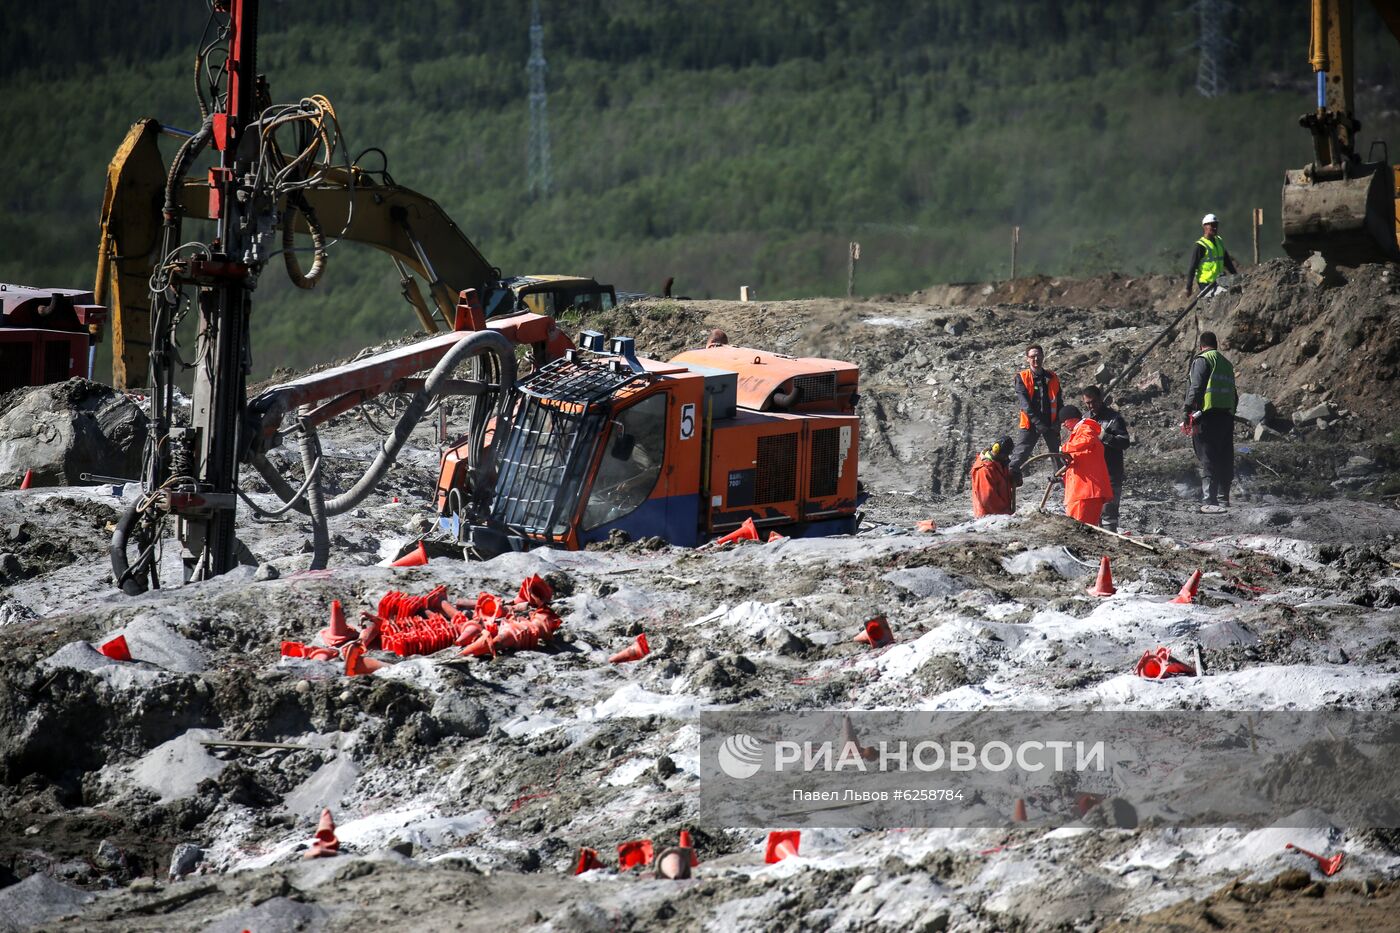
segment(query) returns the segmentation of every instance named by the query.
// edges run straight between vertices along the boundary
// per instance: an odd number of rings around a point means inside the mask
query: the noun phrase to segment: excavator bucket
[[[161,233],[161,209],[167,171],[157,145],[161,125],[149,118],[134,123],[110,163],[100,220],[99,255],[94,295],[96,303],[109,305],[111,312],[113,347],[113,383],[120,389],[147,386],[150,345],[150,303],[149,282]]]
[[[1282,197],[1283,248],[1288,255],[1298,261],[1306,260],[1314,252],[1320,253],[1331,265],[1353,267],[1364,263],[1400,260],[1400,247],[1397,243],[1397,202],[1396,176],[1391,164],[1376,162],[1359,164],[1345,172],[1318,173],[1313,167],[1287,172]]]

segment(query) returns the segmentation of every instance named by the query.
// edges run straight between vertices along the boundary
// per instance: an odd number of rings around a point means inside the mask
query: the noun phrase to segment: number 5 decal
[[[683,404],[681,411],[680,424],[680,440],[687,440],[693,437],[695,430],[695,419],[696,407],[694,403]]]

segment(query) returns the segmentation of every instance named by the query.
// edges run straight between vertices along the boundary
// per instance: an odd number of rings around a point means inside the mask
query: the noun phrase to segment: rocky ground
[[[765,867],[762,832],[707,824],[699,811],[695,716],[703,709],[1396,709],[1400,704],[1400,512],[1395,511],[1398,410],[1387,397],[1400,349],[1391,273],[1373,267],[1324,283],[1283,262],[1264,264],[1158,348],[1116,394],[1135,432],[1123,526],[1152,551],[1035,511],[1046,477],[1032,470],[1018,516],[967,521],[968,458],[1015,422],[1010,380],[1026,343],[1041,342],[1068,387],[1111,378],[1184,306],[1178,283],[1158,279],[1028,280],[858,301],[642,302],[585,322],[664,358],[722,326],[734,343],[852,360],[862,365],[862,478],[871,498],[855,539],[795,540],[698,552],[634,542],[577,553],[541,551],[472,564],[445,555],[410,571],[380,565],[428,528],[437,449],[426,429],[364,507],[332,521],[332,569],[308,573],[309,528],[299,520],[244,521],[241,536],[259,563],[209,583],[125,597],[112,588],[106,554],[111,523],[136,490],[77,484],[66,465],[36,466],[37,488],[14,490],[42,438],[104,436],[123,450],[133,420],[124,400],[81,385],[6,401],[0,436],[0,766],[0,929],[805,929],[1377,929],[1394,925],[1400,834],[1342,827],[1317,811],[1298,829],[1044,828],[1024,826],[977,830],[806,830],[799,857]],[[313,641],[336,598],[355,613],[389,590],[510,593],[530,573],[552,582],[563,624],[553,649],[479,661],[447,651],[348,679],[339,664],[278,657],[282,640]],[[1194,511],[1190,446],[1177,430],[1187,345],[1197,326],[1217,329],[1253,401],[1238,429],[1240,487],[1225,519]],[[572,876],[576,852],[645,837],[669,846],[683,827],[692,831],[702,863],[688,881],[605,870]],[[1149,683],[1130,673],[1137,656],[1157,645],[1200,645],[1210,676]],[[361,419],[345,418],[324,437],[333,463],[351,477],[379,438]],[[303,860],[322,806],[334,810],[341,855]],[[886,614],[899,641],[875,652],[850,639],[874,613]],[[1110,556],[1121,593],[1104,602],[1083,594],[1100,555]],[[1343,871],[1328,880],[1284,843],[1347,855]],[[606,658],[645,631],[653,653],[637,664],[609,665]],[[1198,604],[1166,601],[1195,568],[1205,572]],[[113,662],[91,648],[124,633],[135,662]],[[171,546],[163,579],[179,579]]]

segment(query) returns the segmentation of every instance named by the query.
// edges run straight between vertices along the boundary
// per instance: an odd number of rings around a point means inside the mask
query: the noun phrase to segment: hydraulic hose
[[[325,516],[341,514],[358,505],[381,480],[395,460],[431,402],[459,365],[469,358],[483,354],[495,358],[491,370],[500,373],[498,396],[494,399],[496,409],[502,409],[515,382],[516,368],[513,347],[507,339],[494,331],[475,332],[457,344],[443,356],[426,380],[422,389],[414,394],[405,411],[383,442],[380,451],[368,469],[349,490],[321,504]],[[277,471],[262,453],[254,453],[248,459],[284,504],[293,501],[297,492]],[[297,511],[311,515],[310,505],[298,504]],[[486,404],[481,404],[482,414],[475,422],[484,426]],[[483,394],[477,398],[484,403],[491,397]],[[314,483],[308,489],[308,502],[311,489],[320,485]]]
[[[182,143],[173,158],[168,172],[164,194],[163,216],[167,226],[173,226],[179,216],[178,203],[178,195],[180,183],[194,160],[211,140],[213,132],[213,119],[206,119],[197,132]]]
[[[323,231],[314,211],[300,192],[294,192],[288,199],[283,219],[283,250],[284,262],[289,278],[296,287],[303,289],[313,289],[321,279],[326,265],[326,245]],[[293,218],[299,210],[304,216],[312,239],[313,262],[309,271],[303,272],[295,252],[295,234],[293,228]]]
[[[137,503],[133,503],[122,514],[116,523],[110,548],[110,555],[114,578],[119,588],[128,595],[135,596],[145,592],[147,588],[143,580],[139,579],[133,571],[127,558],[126,547],[134,525],[140,514]]]
[[[324,569],[329,559],[329,537],[322,488],[319,478],[319,465],[321,461],[318,437],[313,427],[303,420],[299,443],[303,466],[308,480],[306,491],[306,501],[313,528],[313,552],[309,569],[314,570]]]

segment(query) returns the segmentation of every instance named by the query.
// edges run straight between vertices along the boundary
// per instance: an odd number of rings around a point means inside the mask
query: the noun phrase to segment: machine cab
[[[527,311],[556,318],[570,311],[582,314],[612,309],[616,304],[616,293],[613,286],[600,284],[593,278],[559,275],[516,276],[504,280],[488,292],[484,304],[485,317],[491,318]]]
[[[494,480],[476,515],[447,514],[462,540],[473,539],[484,552],[547,545],[576,549],[590,542],[606,540],[615,529],[635,538],[658,536],[683,547],[698,543],[700,501],[698,483],[701,443],[698,405],[704,392],[704,379],[681,366],[636,358],[629,338],[615,338],[604,355],[601,335],[584,334],[584,347],[548,364],[520,383],[505,420],[497,425],[489,454]]]

